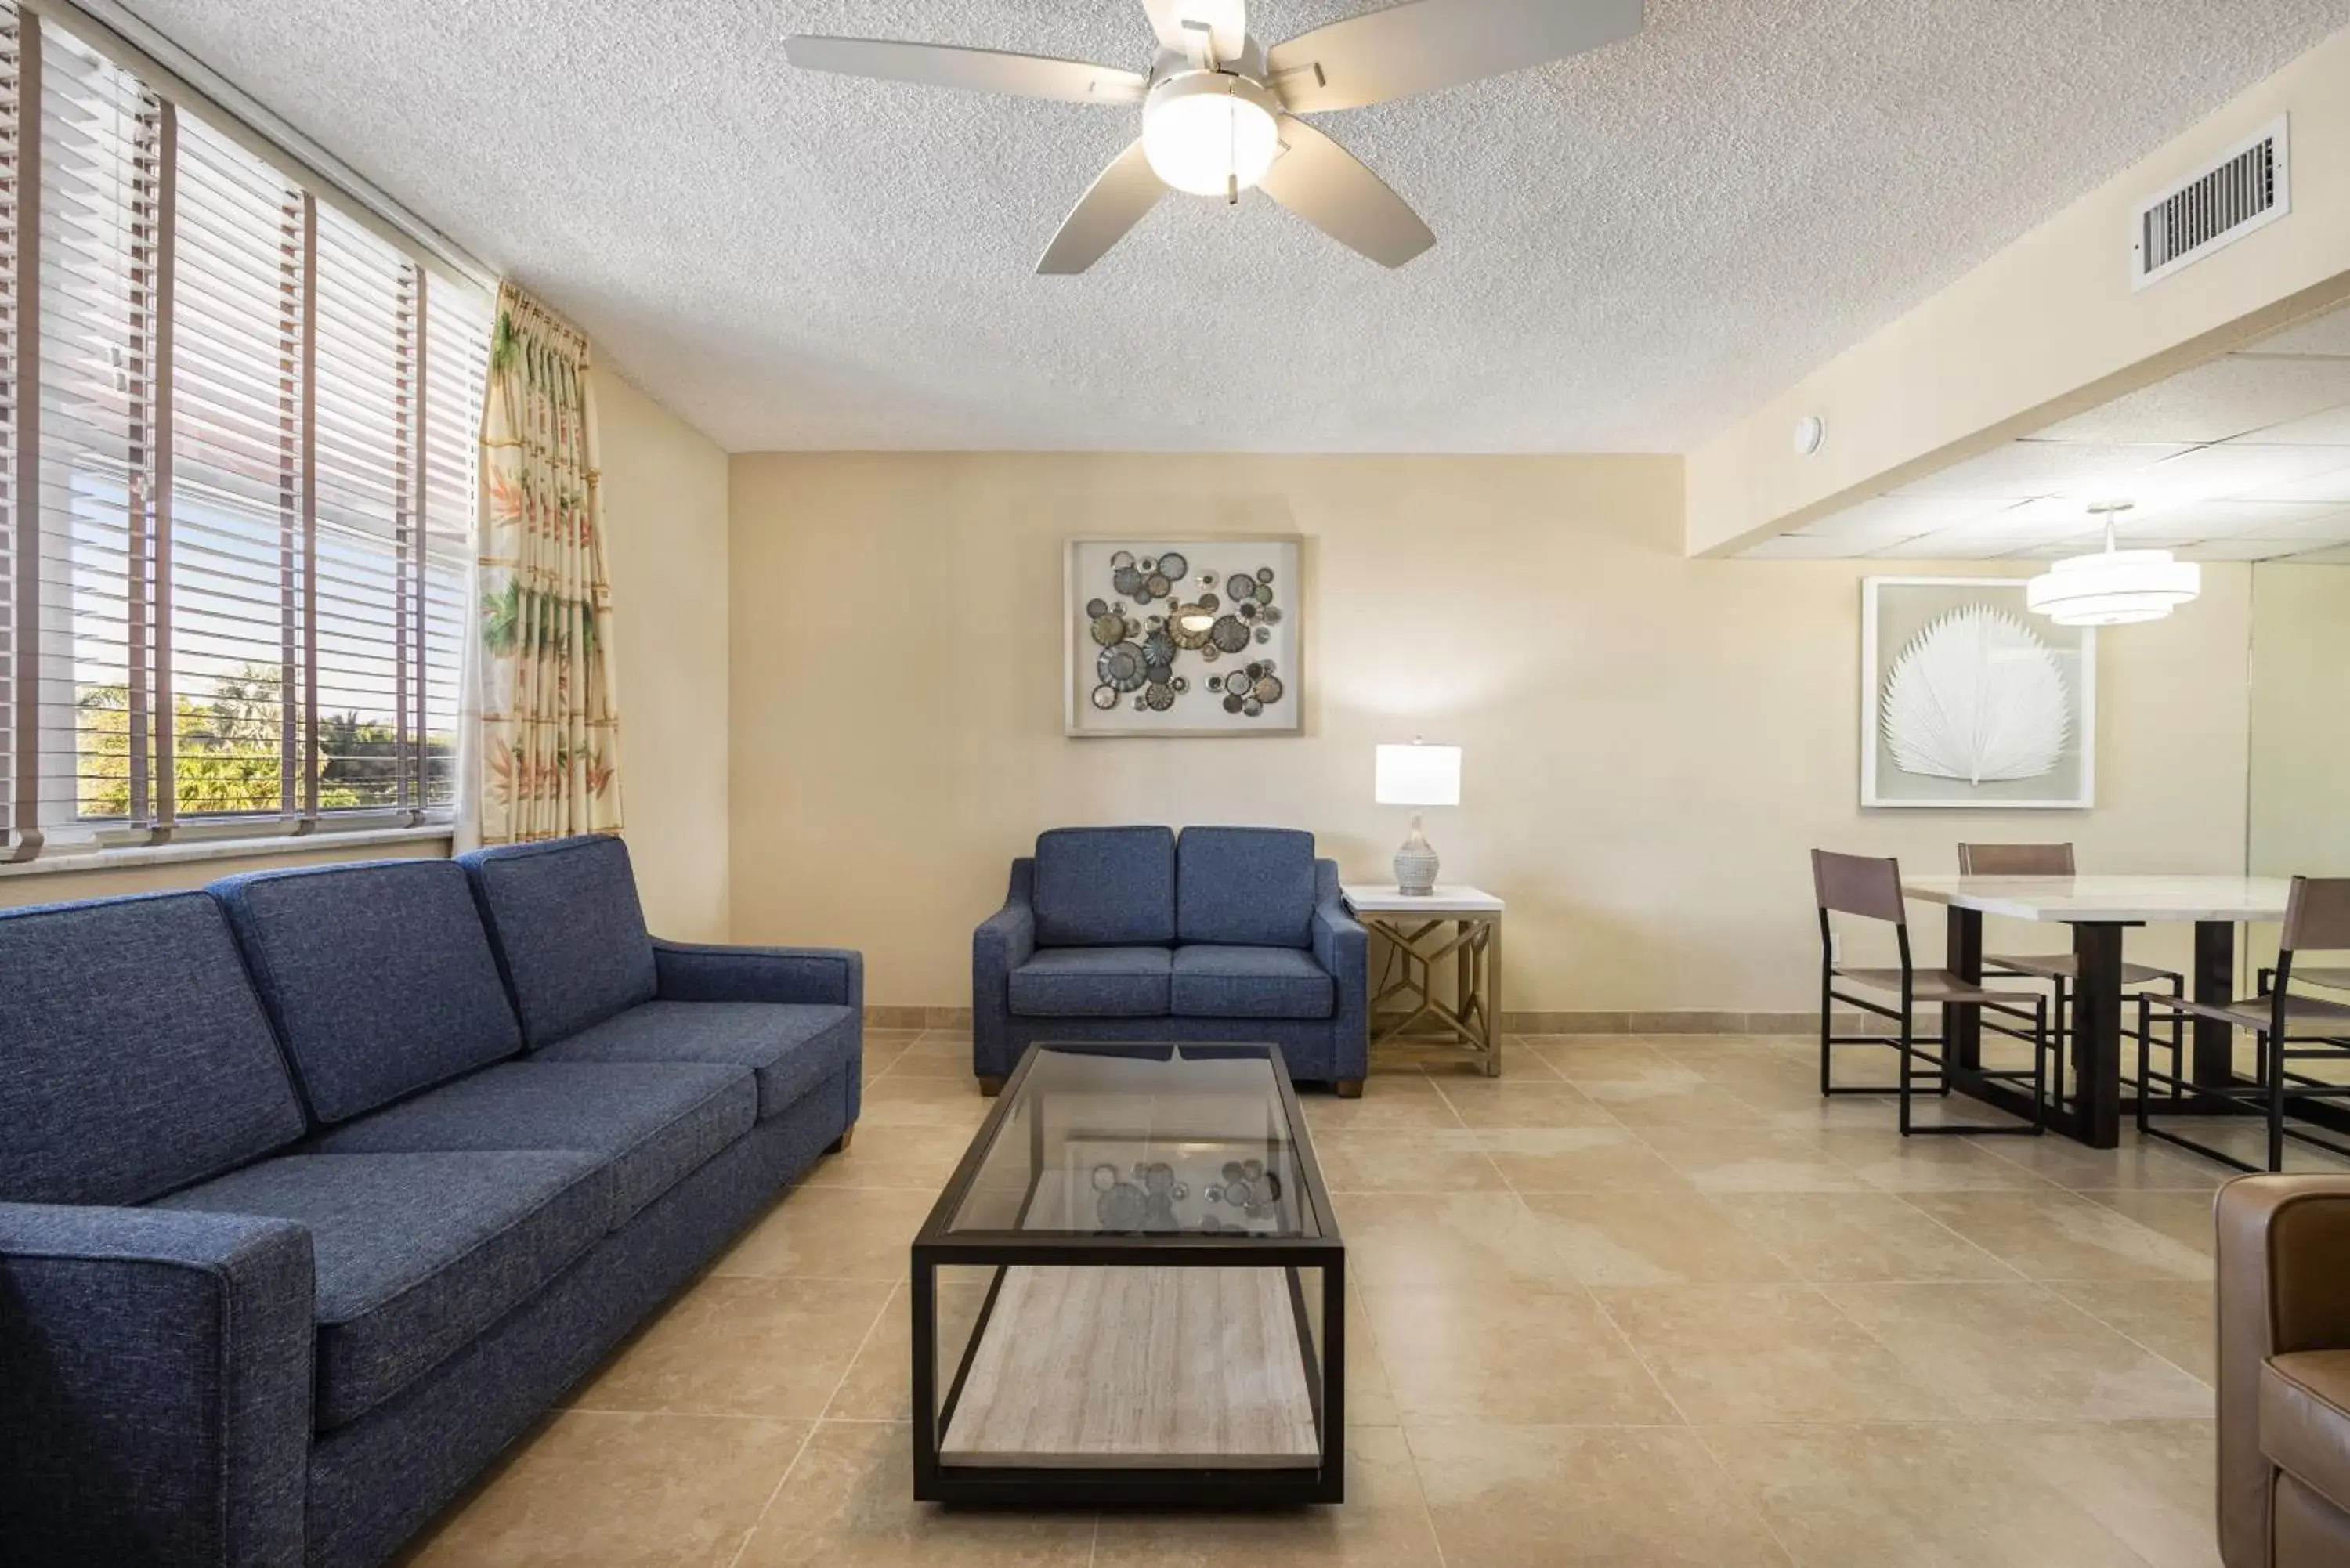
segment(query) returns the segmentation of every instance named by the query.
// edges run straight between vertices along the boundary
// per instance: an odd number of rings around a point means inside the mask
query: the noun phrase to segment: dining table
[[[2096,1148],[2118,1147],[2123,1112],[2122,1043],[2125,1037],[2123,937],[2133,927],[2192,923],[2195,933],[2189,993],[2195,1001],[2224,1004],[2237,991],[2236,927],[2282,920],[2291,886],[2286,878],[2232,875],[1980,876],[1904,873],[1902,888],[1908,898],[1947,906],[1946,969],[1973,983],[1983,981],[1982,921],[1986,915],[2070,928],[2077,972],[2069,1032],[2074,1092],[2048,1108],[2046,1126]],[[2018,1116],[2032,1116],[2028,1095],[1981,1075],[1981,1010],[1973,1005],[1945,1008],[1943,1021],[1950,1086]],[[2193,1085],[2230,1085],[2243,1082],[2235,1073],[2233,1028],[2221,1021],[2196,1019],[2186,1075]]]

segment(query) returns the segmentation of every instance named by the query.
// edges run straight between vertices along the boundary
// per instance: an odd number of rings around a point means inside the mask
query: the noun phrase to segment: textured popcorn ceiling
[[[577,317],[637,381],[730,449],[925,448],[1476,452],[1686,450],[2350,20],[2346,0],[1651,0],[1644,35],[1591,56],[1420,99],[1317,118],[1422,212],[1440,244],[1404,271],[1387,274],[1256,195],[1238,208],[1173,196],[1087,276],[1043,280],[1029,270],[1069,205],[1139,128],[1136,110],[1010,100],[792,71],[779,44],[793,30],[920,38],[1148,66],[1153,42],[1138,0],[130,0],[132,8],[435,223]],[[1268,43],[1371,6],[1358,0],[1256,0],[1252,29]]]

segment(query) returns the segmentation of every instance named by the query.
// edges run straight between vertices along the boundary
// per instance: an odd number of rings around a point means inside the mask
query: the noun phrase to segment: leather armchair
[[[2221,1189],[2216,1203],[2217,1258],[2219,1532],[2225,1568],[2332,1568],[2350,1562],[2350,1176],[2256,1175],[2235,1179]]]

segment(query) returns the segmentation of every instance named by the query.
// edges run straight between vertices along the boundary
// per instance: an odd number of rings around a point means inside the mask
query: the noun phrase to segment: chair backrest
[[[2314,878],[2297,876],[2293,879],[2280,947],[2287,952],[2350,950],[2350,878]]]
[[[2075,876],[2074,847],[2069,843],[2045,844],[1960,844],[1958,849],[1960,872],[1963,875],[1986,876]]]
[[[1858,857],[1815,849],[1813,854],[1815,891],[1820,909],[1906,925],[1906,908],[1897,859]]]

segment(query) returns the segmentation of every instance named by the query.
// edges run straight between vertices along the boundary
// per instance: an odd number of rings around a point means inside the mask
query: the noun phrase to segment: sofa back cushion
[[[657,992],[655,960],[626,846],[617,836],[588,836],[477,851],[460,857],[470,875],[521,1023],[525,1047],[546,1046],[653,998]]]
[[[1096,946],[1167,944],[1175,940],[1175,840],[1172,831],[1162,826],[1050,829],[1036,843],[1034,899],[1036,943],[1040,946]]]
[[[1299,830],[1254,827],[1195,826],[1184,828],[1179,843],[1177,887],[1178,938],[1181,942],[1294,948],[1310,947],[1315,897],[1315,844],[1312,835]]]
[[[463,868],[445,860],[404,860],[259,872],[218,881],[211,888],[226,910],[313,1116],[323,1124],[340,1123],[408,1095],[518,1054],[522,1039]]]
[[[200,891],[0,911],[0,1201],[130,1205],[267,1156],[306,1131],[303,1115],[272,1032],[219,904]]]

